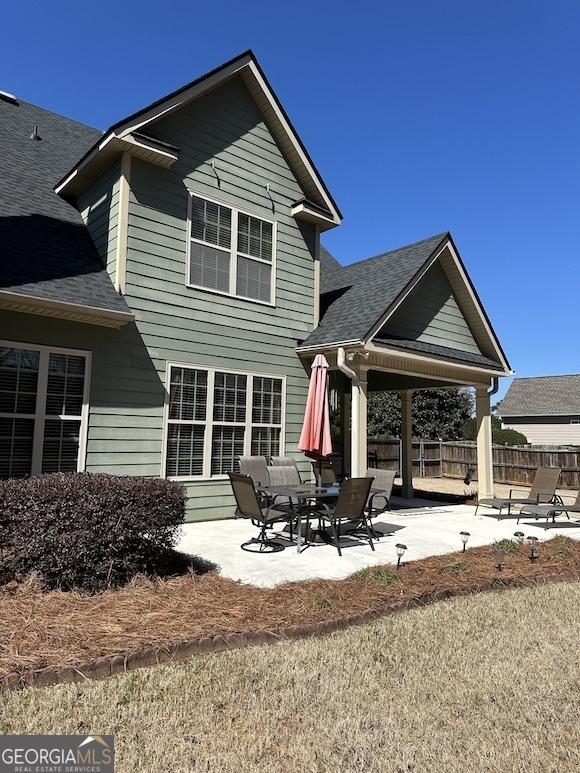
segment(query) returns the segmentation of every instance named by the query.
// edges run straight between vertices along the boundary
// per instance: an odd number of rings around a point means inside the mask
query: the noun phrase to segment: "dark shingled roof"
[[[580,373],[569,375],[533,377],[527,378],[516,378],[510,386],[498,410],[499,416],[555,416],[580,415]]]
[[[99,131],[24,102],[17,105],[0,100],[0,290],[65,302],[124,312],[129,311],[124,299],[117,294],[78,211],[56,195],[53,187],[101,135]],[[36,124],[41,141],[29,138]]]
[[[343,267],[324,249],[324,256],[321,247],[321,320],[319,326],[302,342],[301,346],[314,346],[356,340],[364,340],[372,328],[385,312],[414,279],[444,241],[449,238],[449,233],[445,232],[407,246]]]

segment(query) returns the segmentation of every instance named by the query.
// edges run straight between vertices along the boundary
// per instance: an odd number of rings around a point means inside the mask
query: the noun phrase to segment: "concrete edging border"
[[[456,597],[471,595],[482,592],[558,582],[572,582],[580,580],[580,574],[571,572],[548,575],[536,575],[529,578],[495,579],[479,585],[424,593],[413,597],[397,599],[370,610],[338,619],[265,631],[235,633],[196,638],[157,648],[146,648],[131,655],[96,659],[77,666],[66,666],[19,673],[15,672],[8,674],[0,680],[0,692],[33,686],[37,687],[99,679],[103,679],[140,668],[177,662],[192,657],[252,646],[272,644],[327,634],[370,622],[393,613],[423,606]]]

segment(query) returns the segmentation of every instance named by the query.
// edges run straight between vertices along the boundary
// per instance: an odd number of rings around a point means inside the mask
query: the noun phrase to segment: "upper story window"
[[[272,222],[207,199],[191,194],[187,285],[208,290],[273,305],[275,301],[275,248],[276,224]]]

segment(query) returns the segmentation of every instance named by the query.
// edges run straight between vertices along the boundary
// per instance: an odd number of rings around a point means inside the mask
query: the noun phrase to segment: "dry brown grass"
[[[580,768],[580,697],[578,643],[580,636],[580,584],[560,584],[466,597],[394,615],[378,622],[321,638],[207,656],[179,664],[129,673],[106,681],[5,693],[0,704],[0,733],[114,733],[116,741],[119,773],[211,772],[222,773],[324,772],[455,773],[576,773]]]
[[[428,591],[455,591],[462,588],[484,586],[491,580],[523,580],[531,575],[580,574],[580,542],[556,537],[539,548],[541,558],[533,564],[527,559],[527,546],[506,557],[503,572],[497,571],[492,550],[488,547],[476,548],[465,553],[433,557],[404,566],[398,574],[392,567],[376,567],[342,580],[319,580],[293,583],[267,589],[241,584],[212,573],[199,576],[184,576],[167,580],[152,580],[142,577],[123,588],[91,596],[73,592],[42,592],[35,580],[0,588],[0,680],[5,674],[69,665],[75,666],[97,657],[132,654],[146,647],[159,647],[197,637],[252,631],[261,631],[338,618],[366,611],[400,598],[411,599]]]

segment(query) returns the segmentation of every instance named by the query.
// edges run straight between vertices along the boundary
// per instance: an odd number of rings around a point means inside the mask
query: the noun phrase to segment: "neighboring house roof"
[[[38,299],[48,303],[61,303],[128,314],[129,310],[124,300],[117,293],[78,211],[59,197],[53,190],[56,180],[102,135],[99,131],[25,102],[14,103],[0,100],[0,294],[4,306],[14,297],[14,309],[22,297]],[[36,125],[40,139],[30,139]]]
[[[446,232],[398,249],[375,256],[343,267],[325,250],[324,261],[321,248],[321,291],[323,295],[323,315],[319,325],[300,346],[305,347],[353,341],[363,341],[380,318],[409,285],[433,255],[450,236]]]
[[[556,376],[546,376],[514,379],[498,409],[499,415],[503,417],[520,416],[549,416],[580,415],[580,374]]]
[[[86,152],[80,159],[76,159],[54,188],[63,196],[78,194],[105,165],[111,162],[111,154],[124,151],[135,152],[135,140],[144,137],[143,128],[152,124],[158,119],[196,99],[234,77],[241,77],[258,105],[271,132],[276,140],[307,197],[295,203],[302,216],[319,222],[322,228],[333,227],[341,222],[342,214],[278,98],[270,85],[253,52],[249,50],[114,124]]]

